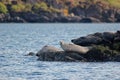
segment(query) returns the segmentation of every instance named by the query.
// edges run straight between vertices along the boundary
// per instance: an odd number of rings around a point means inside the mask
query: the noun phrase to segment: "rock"
[[[102,22],[98,19],[91,17],[86,17],[88,18],[83,18],[79,21],[82,23],[98,23]]]
[[[107,39],[111,39],[110,40],[114,38],[115,34],[114,32],[103,32],[103,38]]]
[[[108,43],[108,44],[113,42],[113,41],[115,37],[116,33],[112,32],[106,32],[102,33],[97,33],[91,34],[87,36],[81,37],[76,39],[70,40],[75,44],[83,46],[89,46],[94,44],[95,45],[103,44]]]
[[[102,40],[100,37],[92,36],[94,35],[90,35],[85,37],[79,37],[81,38],[71,40],[73,43],[78,45],[85,46],[89,46],[95,44],[99,44],[103,41]]]
[[[26,55],[24,56],[33,56],[37,55],[33,52],[30,52]]]
[[[61,16],[54,18],[53,22],[61,22],[65,23],[72,22],[80,22],[81,18],[82,17],[76,16]]]
[[[114,57],[114,61],[120,62],[120,55],[118,55]]]
[[[119,8],[116,12],[115,17],[117,19],[116,22],[120,22],[120,10]]]
[[[71,13],[74,13],[74,15],[82,17],[85,17],[85,11],[82,7],[78,6],[76,7],[75,7],[71,9]]]
[[[72,52],[68,52],[60,51],[58,52],[51,52],[43,53],[38,56],[38,60],[43,61],[58,61],[71,62],[85,61],[87,60],[78,53]]]
[[[92,17],[97,19],[99,19],[103,16],[101,15],[103,10],[102,7],[98,6],[100,5],[91,4],[87,9],[86,12],[87,13],[86,16],[88,17]],[[100,20],[96,20],[98,21]]]
[[[75,52],[83,54],[87,53],[89,50],[89,48],[81,46],[79,46],[75,44],[70,44],[63,42],[65,41],[60,41],[60,45],[63,50],[69,52]]]

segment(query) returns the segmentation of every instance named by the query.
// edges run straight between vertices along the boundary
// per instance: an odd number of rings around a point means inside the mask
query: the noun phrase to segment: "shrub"
[[[33,5],[33,11],[35,12],[39,12],[39,9],[47,10],[48,8],[47,4],[44,2],[40,2],[42,3],[37,3]]]
[[[25,7],[24,5],[20,4],[16,5],[12,5],[11,10],[14,12],[19,12],[24,11]]]
[[[25,11],[26,12],[31,11],[32,5],[30,4],[25,4],[24,12]]]
[[[0,2],[0,13],[2,13],[6,14],[8,11],[6,7],[3,3]]]

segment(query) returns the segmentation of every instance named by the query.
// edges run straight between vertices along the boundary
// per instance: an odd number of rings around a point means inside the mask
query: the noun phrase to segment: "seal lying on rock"
[[[57,48],[53,46],[49,46],[48,45],[44,46],[40,51],[38,51],[36,55],[39,55],[43,53],[56,52],[62,51],[62,50]]]
[[[40,57],[39,58],[39,60],[48,61],[53,61],[54,59],[55,54],[61,52],[62,50],[57,48],[53,46],[49,46],[47,45],[45,46],[41,49],[41,50],[37,52],[36,56]]]
[[[65,41],[60,41],[60,45],[61,47],[64,51],[73,52],[77,52],[83,54],[87,53],[90,49],[88,47],[84,47],[73,44],[68,43],[70,44],[63,42]]]
[[[40,53],[53,52],[63,51],[53,46],[49,46],[47,45],[43,47],[38,53],[40,52]]]

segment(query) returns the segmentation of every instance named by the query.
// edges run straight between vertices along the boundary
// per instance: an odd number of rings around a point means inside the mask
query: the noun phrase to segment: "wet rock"
[[[118,56],[115,56],[114,61],[120,62],[120,55],[116,55]]]
[[[105,32],[103,33],[97,33],[91,34],[87,36],[81,37],[76,39],[70,40],[75,44],[85,46],[89,46],[95,44],[96,45],[108,43],[112,43],[115,37],[116,33],[112,32]]]
[[[72,52],[68,52],[60,51],[58,52],[51,52],[41,53],[40,55],[36,55],[38,56],[38,60],[43,61],[63,61],[68,62],[75,61],[73,62],[80,61],[85,61],[87,60],[78,53]]]
[[[82,23],[98,23],[102,22],[98,19],[91,17],[86,17],[88,18],[83,18],[79,21]]]
[[[92,36],[94,35],[90,35],[85,37],[79,37],[81,38],[71,40],[73,43],[78,45],[85,46],[89,46],[93,44],[99,44],[103,41],[102,40],[100,37]]]
[[[30,52],[26,55],[24,56],[33,56],[37,55],[33,52]]]

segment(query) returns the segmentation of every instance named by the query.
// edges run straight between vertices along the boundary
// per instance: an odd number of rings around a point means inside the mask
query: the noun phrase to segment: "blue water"
[[[120,80],[120,63],[115,62],[97,63],[85,63],[81,62],[73,63],[75,62],[70,63],[58,62],[45,62],[37,61],[37,57],[33,56],[25,56],[27,53],[32,52],[36,52],[40,50],[44,45],[51,45],[55,46],[59,48],[59,41],[62,40],[67,41],[65,42],[70,42],[70,40],[82,36],[96,32],[113,31],[120,30],[120,24],[0,24],[0,80]]]

